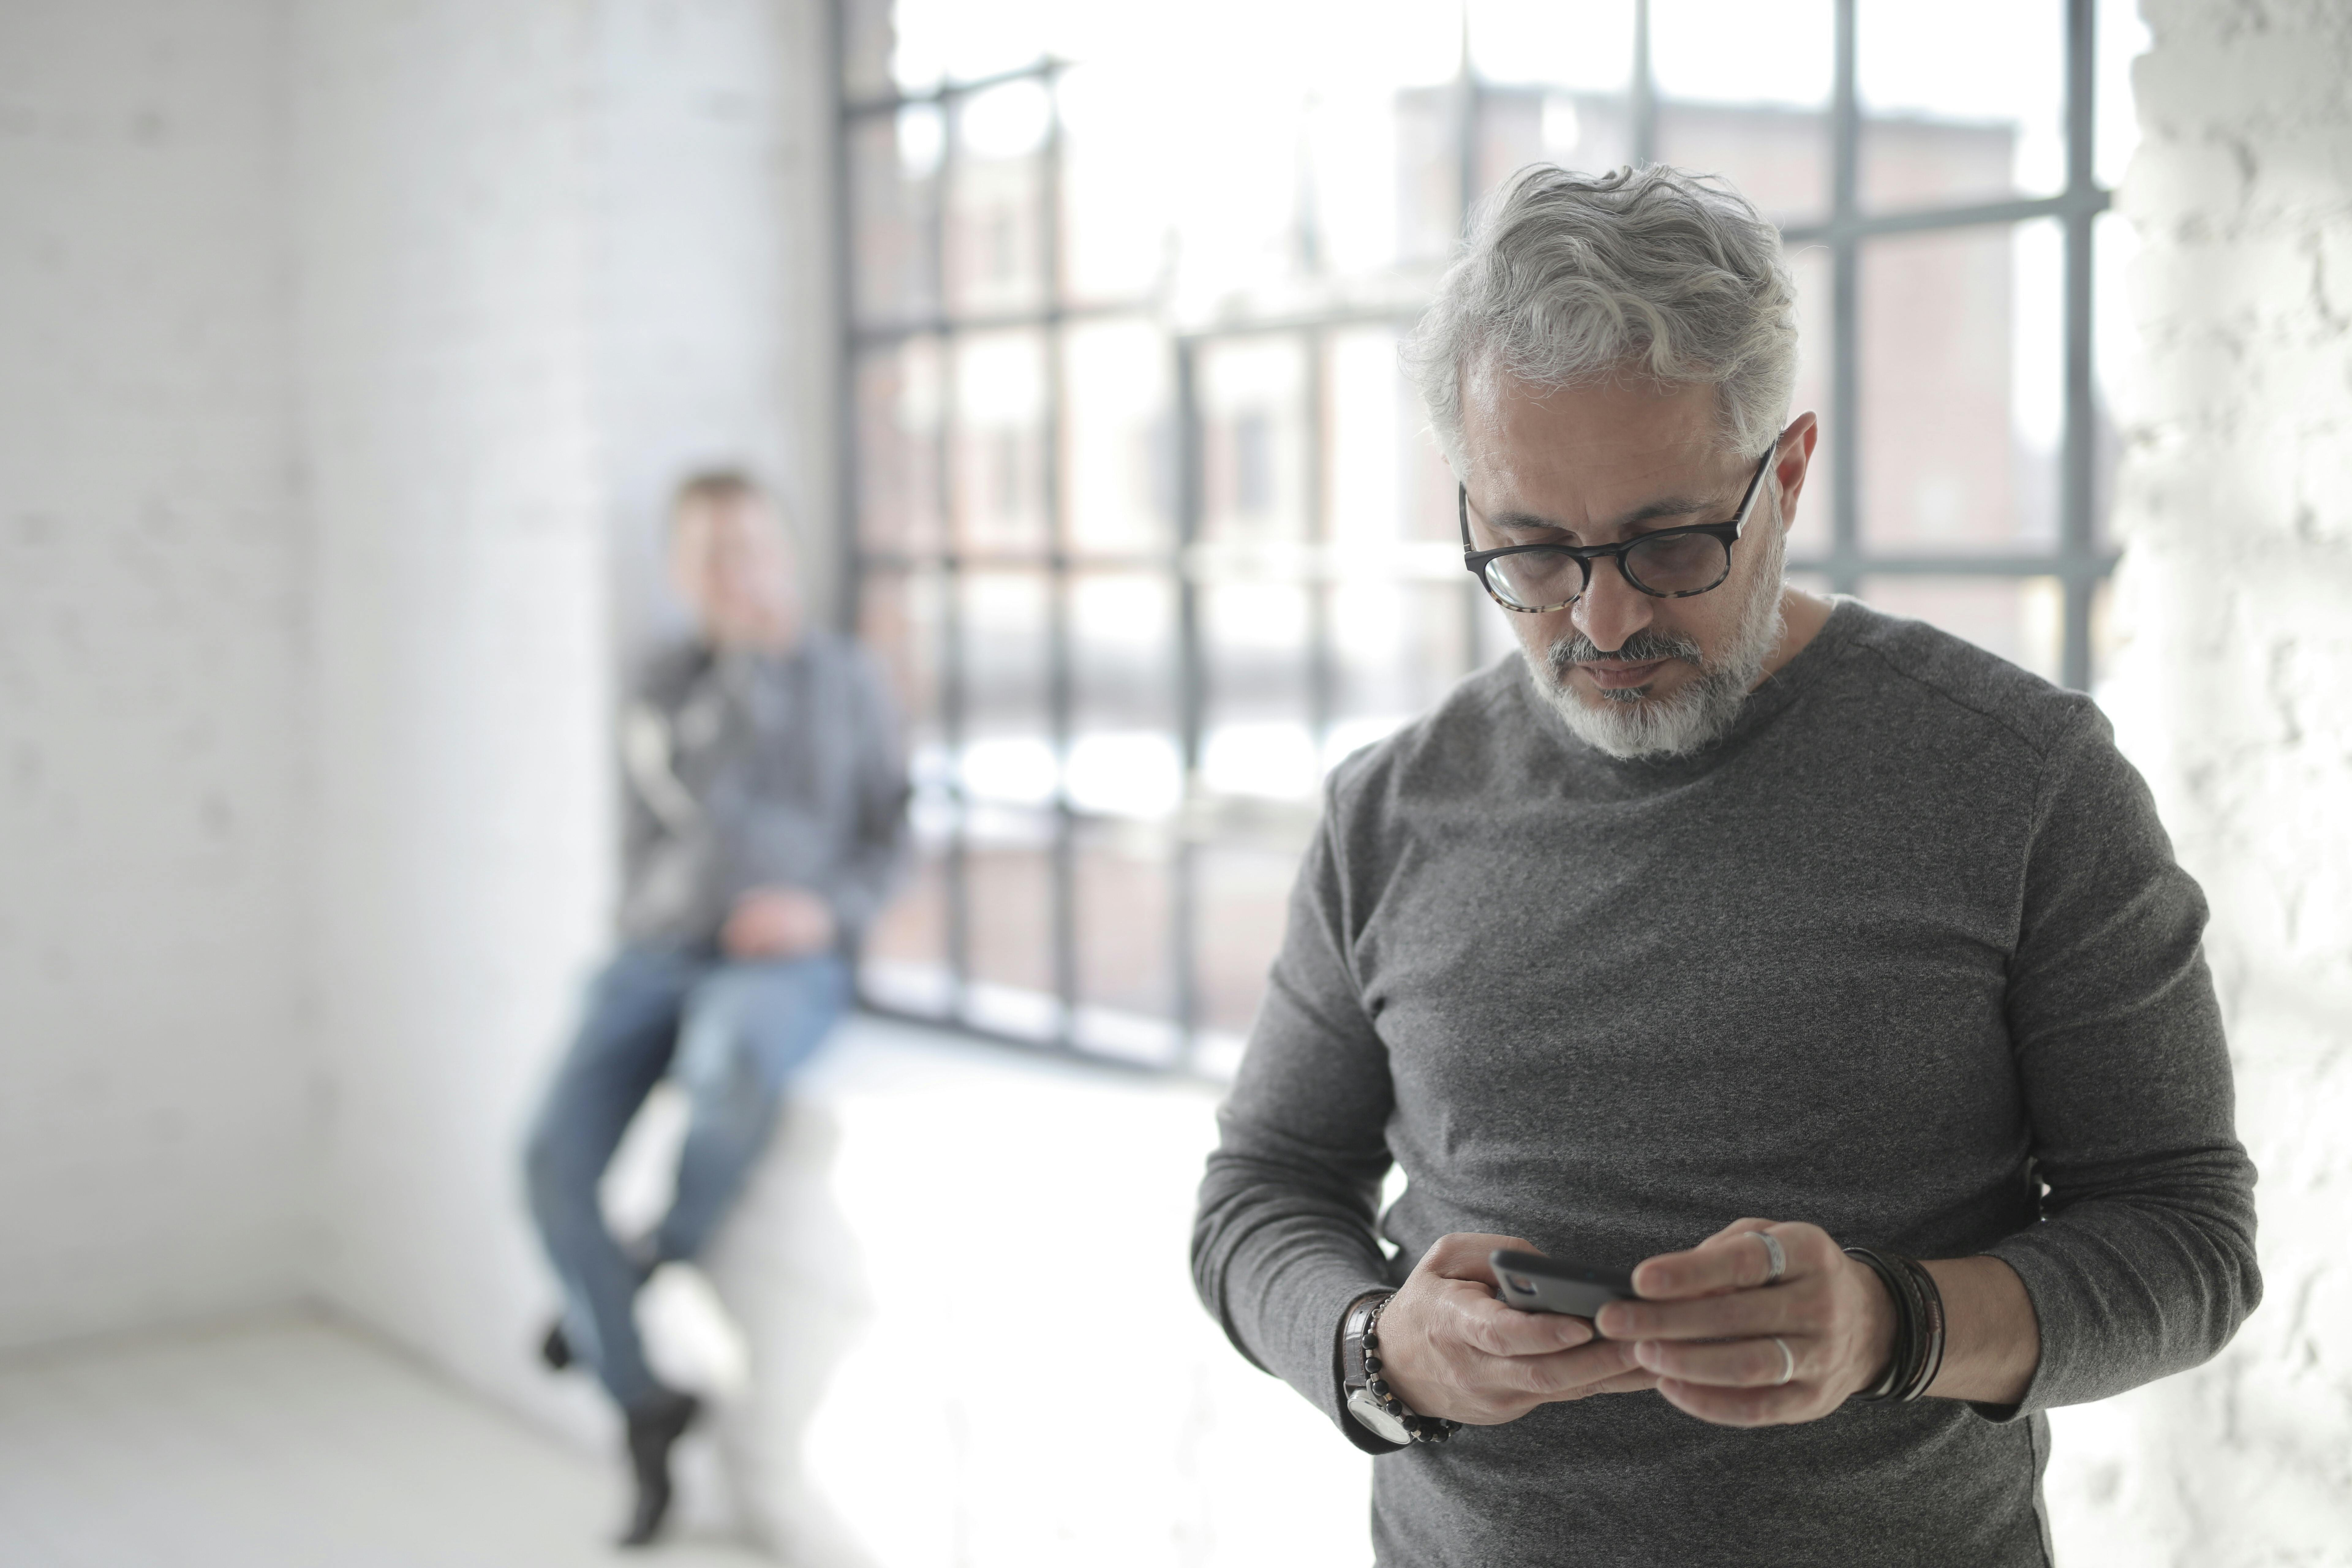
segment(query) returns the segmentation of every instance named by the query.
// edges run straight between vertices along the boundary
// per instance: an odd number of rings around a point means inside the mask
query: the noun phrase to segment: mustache
[[[1644,663],[1663,659],[1677,659],[1705,668],[1703,649],[1696,639],[1644,629],[1629,637],[1618,649],[1604,652],[1580,630],[1553,644],[1547,652],[1547,660],[1554,677],[1565,677],[1575,665],[1596,662]]]

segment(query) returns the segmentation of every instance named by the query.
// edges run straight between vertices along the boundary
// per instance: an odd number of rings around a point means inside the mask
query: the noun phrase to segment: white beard
[[[1649,697],[1646,687],[1602,692],[1602,706],[1590,706],[1569,683],[1574,664],[1595,651],[1580,632],[1561,638],[1539,655],[1523,646],[1523,654],[1538,694],[1577,737],[1615,759],[1667,758],[1692,753],[1714,742],[1728,731],[1785,631],[1782,605],[1784,541],[1777,518],[1762,532],[1763,555],[1728,644],[1710,661],[1691,638],[1658,637],[1672,647],[1660,650],[1697,666],[1702,673],[1679,691],[1665,697]],[[1595,563],[1595,571],[1614,569],[1606,563]]]

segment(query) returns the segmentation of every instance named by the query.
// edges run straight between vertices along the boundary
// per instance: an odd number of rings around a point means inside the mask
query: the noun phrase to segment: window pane
[[[1863,535],[1873,550],[1936,552],[2050,549],[2056,539],[2056,458],[2063,366],[2054,223],[2013,227],[1990,226],[1881,239],[1865,245],[1861,264],[1863,351],[1860,420]]]
[[[914,555],[936,552],[945,546],[946,533],[940,506],[939,425],[941,400],[940,344],[926,336],[860,354],[856,374],[860,543],[870,552]]]
[[[1412,448],[1421,417],[1417,401],[1398,363],[1398,334],[1391,328],[1336,331],[1329,340],[1328,418],[1330,444],[1328,540],[1343,558],[1392,552],[1397,542],[1414,532],[1405,504],[1409,474],[1404,457]]]
[[[1791,559],[1821,558],[1832,548],[1836,501],[1832,445],[1843,434],[1832,426],[1832,383],[1834,352],[1832,262],[1826,246],[1801,248],[1789,258],[1798,291],[1799,364],[1790,414],[1815,413],[1822,429],[1799,500],[1786,550]]]
[[[937,310],[939,301],[933,256],[936,178],[943,133],[939,110],[929,105],[910,105],[896,111],[857,117],[846,130],[856,257],[852,273],[852,297],[856,318],[863,322],[887,322],[922,318]]]
[[[1297,865],[1297,852],[1248,846],[1214,846],[1202,847],[1193,858],[1198,919],[1194,932],[1201,1025],[1205,1030],[1245,1034],[1262,999],[1266,973],[1281,944],[1290,889]]]
[[[866,994],[882,1006],[934,1017],[946,1017],[953,1008],[954,987],[948,951],[948,919],[946,864],[943,844],[927,837],[918,842],[914,868],[908,885],[886,908],[866,935],[860,968],[860,983]]]
[[[949,776],[939,702],[945,581],[937,572],[870,571],[862,582],[860,639],[881,660],[905,719],[915,795],[910,811],[917,858],[908,887],[883,910],[866,942],[861,982],[877,1003],[902,1010],[943,1016],[953,1005],[946,853],[955,810],[948,793]]]
[[[1632,161],[1633,128],[1627,99],[1619,91],[1577,93],[1542,86],[1493,86],[1481,90],[1475,189],[1481,195],[1493,190],[1524,166],[1539,162],[1586,172],[1602,172]],[[1442,188],[1446,204],[1454,202],[1452,186],[1432,185],[1433,194]],[[1433,233],[1442,215],[1434,205],[1430,214]],[[1454,214],[1453,235],[1459,238],[1459,213]],[[1451,126],[1447,122],[1445,141],[1450,157]],[[1443,107],[1443,96],[1432,101]]]
[[[1406,492],[1403,498],[1410,539],[1450,545],[1458,563],[1461,547],[1456,478],[1427,426],[1416,395],[1410,406],[1410,433],[1402,439],[1400,457],[1405,478]]]
[[[1305,173],[1300,213],[1311,222],[1311,237],[1303,237],[1296,259],[1303,269],[1344,277],[1390,268],[1400,259],[1404,192],[1400,178],[1402,143],[1398,95],[1391,85],[1339,83],[1312,98],[1304,110]],[[1425,137],[1430,127],[1416,127]]]
[[[860,639],[879,659],[889,679],[908,731],[908,746],[919,754],[942,744],[939,677],[944,653],[944,577],[939,572],[869,568],[862,582],[858,627]],[[943,773],[932,777],[943,784]]]
[[[1047,716],[1049,585],[1043,574],[972,571],[962,580],[960,676],[964,710],[958,774],[963,790],[976,800],[1043,807],[1055,798],[1057,772]]]
[[[1830,203],[1830,118],[1825,109],[1801,109],[1758,105],[1661,102],[1656,115],[1658,160],[1682,168],[1724,175],[1770,221],[1785,226],[1818,222],[1826,217]]]
[[[1030,331],[976,333],[957,344],[952,368],[956,417],[952,475],[958,538],[963,549],[978,553],[1044,553],[1047,543],[1045,474],[1045,384],[1043,338]]]
[[[1397,330],[1381,326],[1335,332],[1330,339],[1327,423],[1330,445],[1328,537],[1343,570],[1408,571],[1399,563],[1411,558],[1417,572],[1433,560],[1458,561],[1459,545],[1454,476],[1438,451],[1417,393],[1399,364]]]
[[[1201,357],[1203,540],[1253,548],[1278,542],[1301,543],[1311,535],[1307,511],[1309,455],[1301,416],[1307,367],[1302,344],[1288,335],[1233,340],[1205,347]]]
[[[1176,714],[1175,584],[1163,574],[1082,573],[1068,583],[1073,685],[1073,734],[1066,777],[1072,805],[1083,812],[1156,821],[1174,812],[1181,802],[1182,781]]]
[[[1750,0],[1652,0],[1653,68],[1659,95],[1664,99],[1811,108],[1827,103],[1832,91],[1834,62],[1834,13],[1830,0],[1779,0],[1762,6]]]
[[[1171,968],[1171,865],[1164,834],[1127,825],[1087,825],[1080,835],[1076,858],[1076,912],[1081,1028],[1098,1037],[1089,1043],[1121,1055],[1171,1056],[1177,1044],[1171,1028],[1137,1028],[1139,1020],[1172,1018],[1177,1005]]]
[[[1158,554],[1171,548],[1176,490],[1174,423],[1169,399],[1171,350],[1161,331],[1149,321],[1122,321],[1071,328],[1066,335],[1068,527],[1071,548],[1076,552],[1129,555]]]
[[[961,815],[968,917],[965,933],[970,984],[964,996],[965,1016],[977,1026],[1037,1039],[1051,1038],[1060,1026],[1054,990],[1052,843],[1056,769],[1046,713],[1049,584],[1042,573],[971,571],[960,580],[959,678],[963,701],[962,741],[955,773],[966,802]]]
[[[1053,1038],[1059,1027],[1060,1009],[1055,994],[1052,923],[1053,884],[1051,854],[1045,844],[1049,825],[1042,815],[1007,812],[1000,808],[974,811],[965,864],[971,920],[967,932],[971,966],[965,1001],[966,1017],[980,1026],[1038,1040]]]
[[[1929,576],[1881,576],[1864,580],[1860,595],[1883,611],[1924,620],[2053,681],[2059,679],[2063,635],[2063,595],[2055,577],[1993,578]]]
[[[1294,583],[1239,582],[1208,585],[1200,594],[1209,689],[1202,761],[1203,782],[1212,793],[1285,799],[1311,798],[1321,771],[1308,726],[1309,603],[1307,590]]]
[[[1113,64],[1082,64],[1062,77],[1055,90],[1066,130],[1063,150],[1065,298],[1090,303],[1150,300],[1172,258],[1173,214],[1163,161],[1171,150],[1157,115],[1137,112],[1138,73]]]
[[[1857,92],[1864,118],[1859,174],[1861,201],[1866,207],[1897,209],[2053,194],[2064,184],[2064,6],[2043,0],[1978,0],[1961,25],[1948,10],[1907,0],[1860,0],[1856,26]]]
[[[1652,10],[1654,67],[1657,89],[1656,150],[1660,162],[1727,177],[1769,218],[1783,224],[1816,221],[1828,214],[1832,162],[1829,124],[1835,23],[1830,0],[1784,0],[1766,7],[1747,0],[1654,0]]]
[[[1490,82],[1557,86],[1584,92],[1622,93],[1631,76],[1634,52],[1635,23],[1633,0],[1468,0],[1465,10],[1472,64],[1481,78]]]
[[[962,100],[953,118],[957,136],[947,219],[946,290],[950,308],[961,316],[1034,310],[1043,302],[1045,253],[1041,224],[1043,162],[1040,155],[1052,122],[1052,100],[1041,81],[1023,79]]]

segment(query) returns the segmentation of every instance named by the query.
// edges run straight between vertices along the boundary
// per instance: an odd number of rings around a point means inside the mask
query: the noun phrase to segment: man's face
[[[1589,588],[1566,609],[1507,616],[1542,693],[1581,738],[1617,756],[1668,753],[1694,749],[1723,731],[1748,690],[1780,659],[1782,537],[1812,441],[1811,417],[1803,416],[1782,440],[1721,585],[1687,598],[1654,598],[1628,584],[1613,561],[1593,562]],[[1757,462],[1731,451],[1721,436],[1717,389],[1702,384],[1663,388],[1637,383],[1542,390],[1499,373],[1465,378],[1464,448],[1473,547],[1542,543],[1610,545],[1653,530],[1732,519]]]
[[[789,646],[798,632],[797,594],[791,553],[773,512],[760,500],[746,497],[725,500],[690,499],[681,505],[673,521],[670,564],[675,585],[712,642],[722,647],[776,649]]]

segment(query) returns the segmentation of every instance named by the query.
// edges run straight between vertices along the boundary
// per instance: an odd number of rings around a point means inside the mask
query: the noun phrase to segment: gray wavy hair
[[[1665,383],[1709,383],[1719,387],[1724,435],[1738,455],[1759,458],[1780,429],[1790,402],[1797,362],[1796,296],[1776,229],[1726,182],[1659,164],[1589,176],[1538,163],[1521,170],[1477,210],[1465,253],[1449,269],[1403,352],[1445,457],[1463,478],[1463,389],[1466,376],[1496,368],[1541,388],[1577,385],[1629,374]]]

